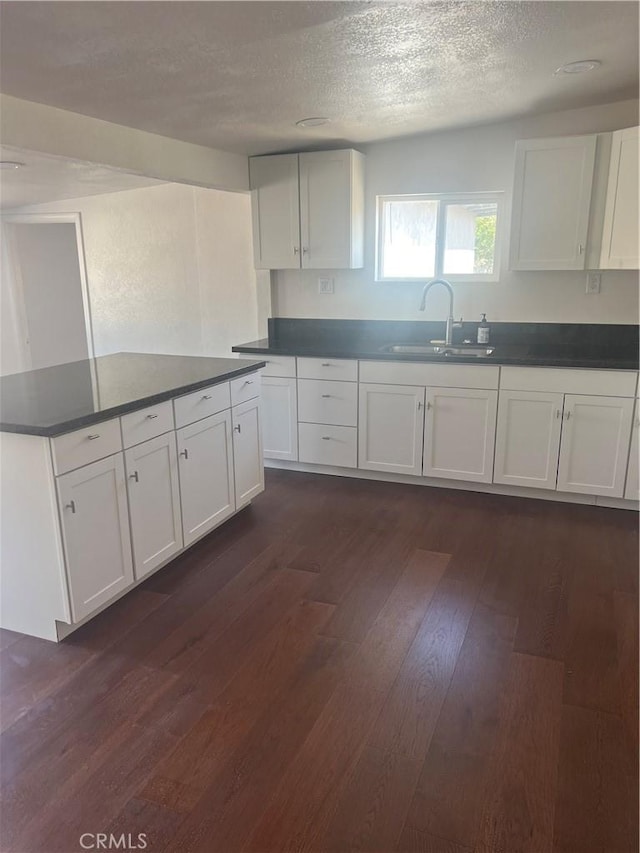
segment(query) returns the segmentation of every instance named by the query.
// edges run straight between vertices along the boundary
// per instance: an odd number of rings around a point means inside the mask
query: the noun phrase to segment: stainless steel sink
[[[442,345],[438,346],[397,344],[384,347],[380,351],[397,354],[434,355],[444,357],[458,357],[465,356],[470,357],[487,358],[494,352],[494,348],[485,346],[448,346]]]

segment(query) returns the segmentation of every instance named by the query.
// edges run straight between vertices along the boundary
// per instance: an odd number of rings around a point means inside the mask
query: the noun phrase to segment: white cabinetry
[[[296,462],[298,455],[297,379],[289,377],[262,376],[262,430],[264,453],[264,458],[282,459]]]
[[[258,494],[264,490],[264,471],[262,461],[262,442],[260,416],[260,401],[257,397],[234,407],[232,411],[233,437],[233,450],[234,458],[233,463],[235,490],[236,510],[246,505]]]
[[[511,231],[510,268],[516,270],[576,270],[585,268],[585,262],[597,136],[591,135],[517,141]]]
[[[567,394],[565,398],[564,413],[558,474],[558,489],[562,491],[607,496],[618,498],[623,496],[628,457],[628,452],[634,400],[621,398]]]
[[[125,458],[135,575],[138,580],[142,578],[182,549],[183,545],[175,433],[171,431],[137,445],[125,451]]]
[[[250,158],[250,175],[254,240],[254,261],[257,269],[344,269],[361,267],[363,263],[363,234],[364,216],[363,172],[364,156],[358,152],[348,149],[343,150],[268,156]]]
[[[545,392],[501,390],[498,411],[494,475],[494,482],[508,485],[552,489],[556,488],[557,471],[563,408],[563,394]]]
[[[625,499],[640,501],[640,450],[639,443],[640,421],[640,401],[636,399],[631,442],[627,473],[625,492]]]
[[[219,414],[210,416],[180,429],[176,434],[178,451],[184,542],[187,546],[215,527],[235,512],[233,458],[231,427],[231,414],[228,410]]]
[[[120,593],[133,583],[133,571],[123,458],[120,453],[60,476],[57,481],[58,495],[73,621],[77,622]]]
[[[359,429],[358,444],[359,468],[420,476],[422,472],[422,456],[423,442],[425,389],[422,387],[361,383],[359,387]]]
[[[639,179],[639,128],[635,127],[617,131],[612,134],[611,152],[604,219],[600,268],[607,269],[640,269],[638,189]]]
[[[492,482],[496,418],[497,392],[492,390],[440,388],[428,388],[426,392],[426,409],[424,439],[424,459],[423,472],[425,476],[440,477],[478,482]]]

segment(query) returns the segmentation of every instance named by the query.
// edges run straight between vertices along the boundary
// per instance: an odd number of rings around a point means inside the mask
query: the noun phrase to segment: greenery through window
[[[376,279],[380,281],[400,281],[423,280],[439,276],[456,281],[498,281],[499,237],[501,193],[478,193],[468,195],[414,195],[378,197],[377,250]]]

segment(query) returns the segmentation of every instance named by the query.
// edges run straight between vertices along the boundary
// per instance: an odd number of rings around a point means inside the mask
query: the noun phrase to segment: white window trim
[[[380,195],[376,196],[375,251],[375,282],[384,283],[408,283],[423,282],[427,280],[426,276],[406,277],[385,277],[381,276],[382,264],[382,241],[379,236],[382,222],[382,207],[385,202],[404,201],[440,201],[436,224],[436,244],[434,277],[444,277],[452,283],[495,283],[499,281],[502,243],[502,225],[504,198],[504,193],[500,191],[489,192],[414,194]],[[494,254],[494,271],[490,274],[445,274],[442,269],[444,250],[444,227],[447,204],[476,203],[481,202],[496,203],[496,236]]]

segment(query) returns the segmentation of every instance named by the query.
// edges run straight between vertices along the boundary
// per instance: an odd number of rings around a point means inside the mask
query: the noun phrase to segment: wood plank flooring
[[[283,853],[287,851],[409,853],[634,853],[638,848],[638,518],[632,512],[268,470],[266,492],[244,511],[59,645],[0,631],[1,698],[0,775],[2,783],[1,849],[7,853],[69,853],[81,850],[82,833],[108,833],[130,850],[143,832],[149,853]]]

